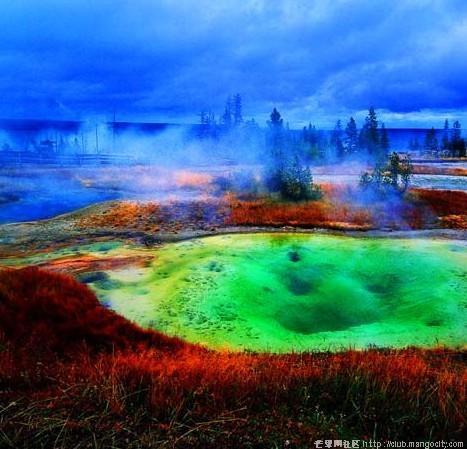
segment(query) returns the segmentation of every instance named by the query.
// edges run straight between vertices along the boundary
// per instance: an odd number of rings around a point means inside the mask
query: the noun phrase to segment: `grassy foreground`
[[[0,271],[0,446],[16,448],[77,448],[92,447],[145,448],[149,447],[214,448],[312,447],[313,440],[325,438],[415,440],[461,439],[465,420],[465,352],[439,349],[374,350],[333,353],[275,355],[267,354],[215,352],[151,331],[145,331],[100,305],[93,293],[70,277],[33,268]]]

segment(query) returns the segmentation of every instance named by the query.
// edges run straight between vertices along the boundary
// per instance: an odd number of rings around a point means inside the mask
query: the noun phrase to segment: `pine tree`
[[[444,123],[444,126],[442,140],[441,148],[446,151],[449,151],[450,147],[450,138],[449,122],[447,118]]]
[[[267,153],[265,154],[266,166],[265,181],[266,185],[270,191],[279,191],[281,187],[281,178],[285,163],[284,164],[285,157],[283,149],[284,143],[284,138],[283,119],[278,111],[275,107],[270,115],[270,119],[267,123],[268,125],[268,131],[266,135],[267,147]]]
[[[377,116],[375,110],[373,106],[371,106],[367,115],[360,137],[360,143],[363,149],[367,151],[369,155],[377,157],[379,156],[380,142],[378,128],[378,123]]]
[[[270,115],[270,121],[268,121],[268,125],[272,128],[282,128],[283,124],[283,120],[281,117],[281,115],[275,107]]]
[[[275,107],[270,115],[270,121],[267,122],[269,127],[268,137],[269,145],[272,151],[276,156],[274,157],[279,157],[280,154],[282,154],[284,141],[284,132],[283,119],[280,113]]]
[[[342,129],[341,120],[338,120],[335,126],[331,136],[331,143],[332,149],[335,153],[336,157],[340,159],[341,158],[343,157],[344,153],[343,138],[342,140],[343,133]]]
[[[357,154],[359,144],[358,139],[358,133],[356,123],[353,117],[350,117],[349,121],[347,124],[345,131],[345,139],[344,146],[345,154],[348,155]]]
[[[322,197],[322,192],[319,186],[314,184],[312,175],[309,167],[303,165],[300,161],[299,157],[295,155],[292,160],[287,163],[281,171],[280,186],[280,190],[281,196],[285,199],[294,201],[309,200],[315,200]]]
[[[234,124],[237,126],[243,122],[242,109],[242,100],[240,94],[237,93],[234,97],[233,102],[233,116]]]
[[[232,126],[232,98],[229,96],[226,101],[224,112],[222,116],[222,122],[224,126],[228,129]]]
[[[211,136],[213,132],[213,126],[215,123],[215,119],[214,115],[210,112],[204,110],[200,112],[200,125],[201,125],[199,129],[199,138],[204,138],[211,137]]]
[[[382,156],[387,156],[389,151],[390,145],[390,143],[386,127],[385,126],[383,122],[381,125],[381,132],[380,145],[382,153]]]
[[[453,123],[452,134],[452,142],[455,142],[461,139],[461,125],[459,121],[457,120]]]
[[[438,141],[434,127],[433,127],[429,130],[428,130],[425,137],[424,148],[427,153],[431,155],[436,155],[439,149]]]
[[[464,157],[466,153],[466,145],[464,140],[461,136],[461,124],[457,119],[453,124],[451,141],[450,144],[451,152],[451,156],[456,157]]]

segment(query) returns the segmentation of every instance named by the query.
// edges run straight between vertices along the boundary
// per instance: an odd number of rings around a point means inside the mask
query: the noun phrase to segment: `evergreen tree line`
[[[466,157],[466,143],[461,134],[461,125],[458,120],[454,121],[451,129],[448,119],[446,119],[444,125],[441,137],[441,139],[438,139],[438,134],[433,126],[430,130],[427,130],[423,144],[422,146],[418,140],[419,139],[412,139],[409,144],[409,149],[414,152],[422,152],[429,156],[436,157]]]
[[[336,161],[348,159],[358,159],[385,160],[389,153],[390,143],[387,131],[384,124],[379,122],[374,108],[370,107],[364,123],[359,131],[355,119],[351,116],[344,129],[341,119],[337,121],[331,133],[327,133],[317,130],[315,126],[310,123],[308,127],[304,127],[302,131],[300,146],[304,156],[311,161],[319,160]]]
[[[301,158],[310,162],[322,160],[334,161],[354,158],[385,159],[389,153],[390,145],[388,134],[384,124],[378,121],[375,109],[371,106],[362,129],[358,129],[355,119],[351,116],[344,129],[341,120],[337,121],[333,131],[329,133],[318,130],[311,123],[299,133],[290,130],[288,123],[285,123],[279,111],[275,107],[271,113],[265,133],[265,151],[300,154]],[[201,111],[200,118],[199,138],[221,139],[227,135],[253,135],[257,138],[262,132],[255,119],[244,121],[242,107],[242,99],[239,93],[227,98],[223,114],[217,117],[211,112]]]
[[[243,108],[241,95],[237,93],[228,97],[226,101],[223,114],[218,117],[211,111],[200,111],[200,125],[198,137],[203,138],[218,139],[223,137],[227,134],[248,134],[252,136],[259,133],[260,128],[253,117],[249,120],[244,120],[243,113]]]
[[[264,139],[265,149],[275,152],[279,151],[291,153],[300,153],[301,157],[309,162],[330,161],[336,161],[350,159],[365,159],[379,161],[387,160],[391,147],[390,140],[384,123],[379,121],[374,107],[370,107],[362,127],[359,129],[354,118],[350,117],[345,126],[339,119],[330,133],[319,130],[311,123],[302,129],[301,133],[295,131],[291,131],[276,108],[271,112],[265,133],[254,119],[244,120],[242,99],[240,93],[227,97],[223,113],[217,117],[211,112],[202,111],[200,115],[200,126],[199,136],[203,138],[220,139],[227,134],[233,134],[242,135],[244,139],[253,139],[262,146],[261,140]],[[461,125],[458,120],[454,121],[451,128],[446,118],[441,139],[434,127],[428,130],[422,144],[416,138],[409,141],[409,151],[417,153],[422,153],[434,157],[466,157],[466,143],[461,134]]]
[[[370,107],[363,126],[358,129],[355,119],[351,116],[344,129],[339,119],[331,133],[320,131],[310,124],[299,133],[290,129],[278,110],[274,108],[267,123],[267,129],[263,132],[254,120],[244,122],[242,112],[242,101],[240,95],[236,94],[227,99],[224,111],[218,122],[212,114],[201,113],[201,120],[203,137],[217,138],[221,135],[239,135],[246,136],[253,132],[257,137],[263,135],[264,140],[259,149],[263,166],[263,182],[268,191],[280,193],[283,198],[296,201],[321,198],[322,194],[319,186],[314,184],[310,168],[311,164],[319,161],[334,162],[356,159],[376,163],[373,172],[362,175],[361,186],[383,194],[392,191],[403,193],[408,187],[412,171],[412,166],[409,157],[402,158],[395,152],[390,152],[389,136],[384,124],[379,122],[374,108]],[[440,155],[453,156],[465,156],[465,143],[461,136],[461,124],[456,120],[451,130],[446,119],[442,142],[439,146],[434,128],[428,131],[425,140],[425,148],[438,157],[440,148],[445,151]]]

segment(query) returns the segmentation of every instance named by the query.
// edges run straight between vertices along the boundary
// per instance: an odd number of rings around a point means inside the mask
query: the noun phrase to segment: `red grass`
[[[362,208],[355,207],[349,204],[327,197],[327,199],[312,202],[294,203],[277,202],[266,199],[250,201],[231,200],[231,213],[226,223],[236,225],[269,226],[286,226],[319,227],[350,229],[368,229],[372,227],[372,221],[370,212]]]
[[[243,201],[233,198],[229,199],[231,212],[227,220],[227,224],[258,226],[277,226],[318,227],[341,229],[350,229],[363,230],[375,227],[383,227],[417,229],[435,225],[438,219],[444,227],[467,229],[467,192],[419,189],[413,189],[399,202],[395,204],[387,204],[385,200],[376,201],[366,207],[360,206],[344,201],[345,195],[344,187],[325,185],[324,189],[325,195],[322,200],[313,202],[293,203],[274,201],[270,199],[259,199],[252,201]]]
[[[69,277],[32,268],[0,272],[0,408],[4,417],[0,422],[0,443],[8,441],[15,447],[74,447],[78,444],[102,447],[159,447],[163,444],[172,447],[272,447],[290,439],[293,447],[308,447],[313,438],[369,437],[399,439],[459,438],[463,429],[466,370],[462,360],[463,354],[441,349],[428,351],[414,349],[354,351],[338,353],[280,355],[214,352],[150,331],[144,331],[100,305],[92,292]]]
[[[462,229],[467,229],[467,192],[461,191],[440,190],[420,189],[412,189],[411,193],[418,204],[418,209],[424,208],[431,211],[438,216],[443,227]]]
[[[461,191],[421,189],[413,189],[411,190],[417,199],[423,202],[428,206],[439,216],[452,215],[452,214],[459,215],[467,215],[467,192]]]
[[[64,352],[83,342],[92,347],[106,347],[123,348],[132,347],[141,343],[174,348],[181,346],[180,341],[166,337],[158,333],[142,330],[117,314],[102,307],[93,293],[85,286],[77,282],[70,276],[42,271],[34,266],[18,270],[8,270],[0,271],[0,329],[9,340],[22,344],[30,342],[34,345]]]

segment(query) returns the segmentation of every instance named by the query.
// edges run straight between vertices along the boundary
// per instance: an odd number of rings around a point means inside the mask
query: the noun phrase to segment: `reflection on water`
[[[119,192],[92,188],[87,188],[75,179],[69,178],[57,178],[46,176],[37,176],[33,178],[16,176],[12,177],[6,176],[0,176],[0,223],[16,222],[50,218],[68,212],[99,202],[119,198]]]

